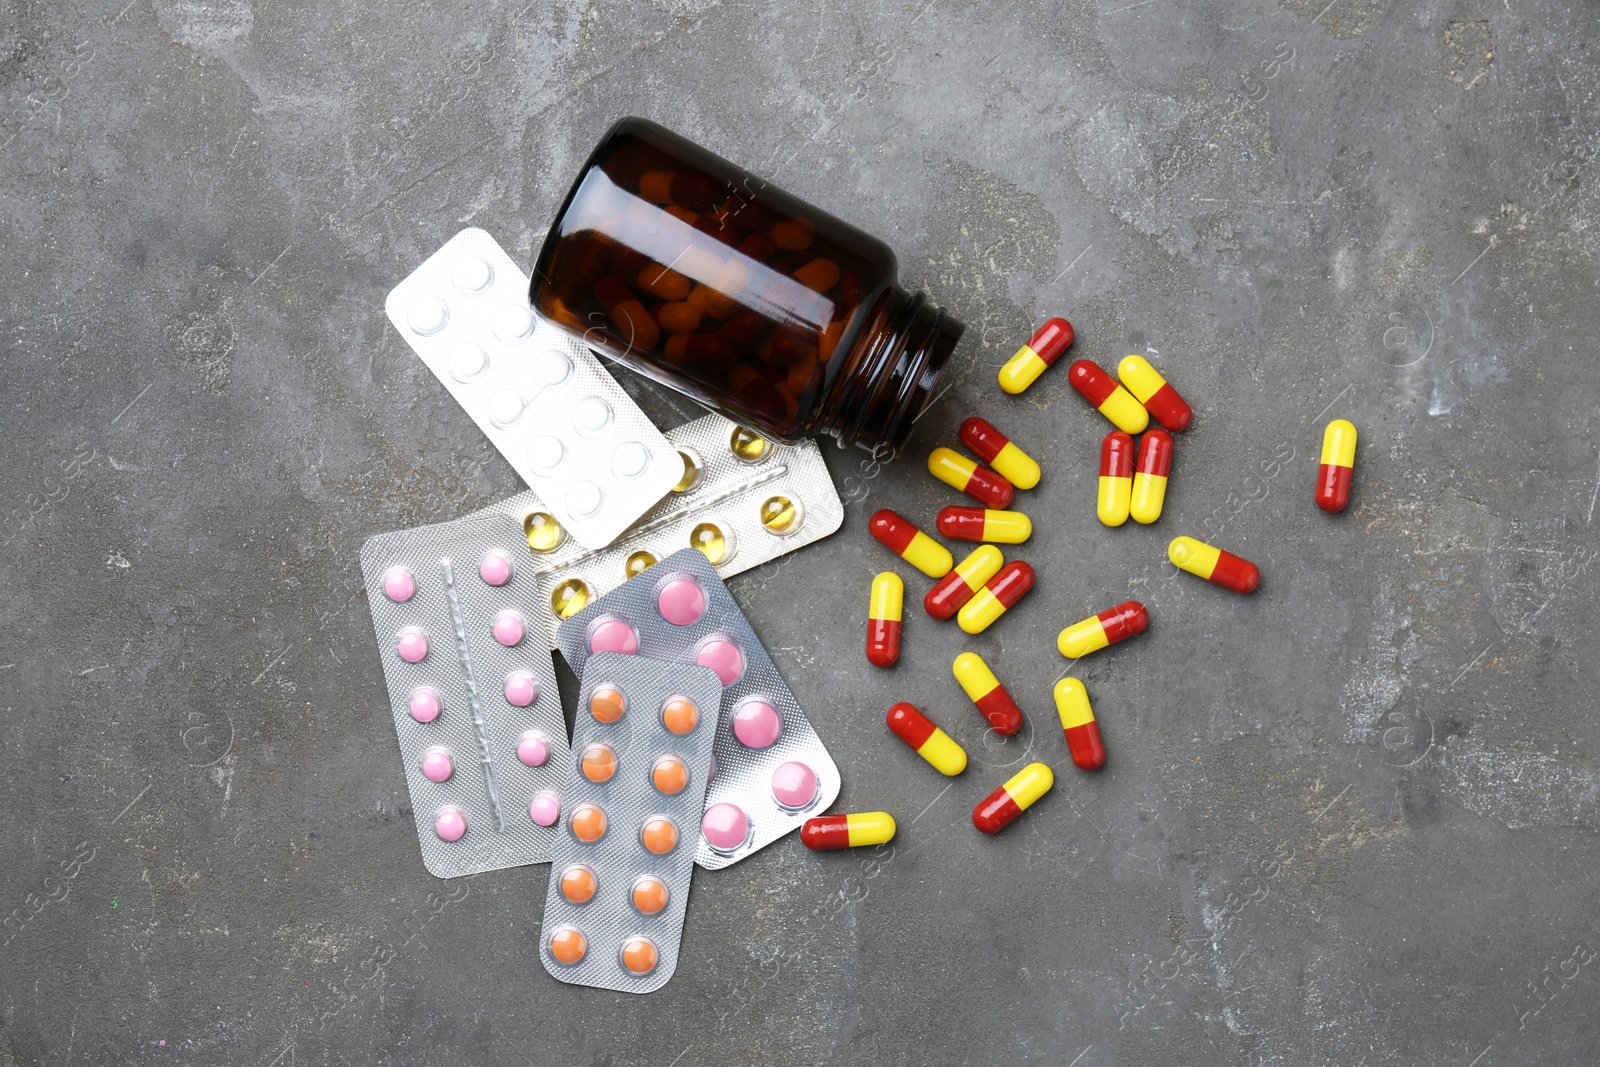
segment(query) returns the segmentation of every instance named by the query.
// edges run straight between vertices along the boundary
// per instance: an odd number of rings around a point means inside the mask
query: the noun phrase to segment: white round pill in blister
[[[537,380],[548,386],[558,385],[565,381],[571,373],[572,361],[566,353],[553,349],[539,353],[535,358],[534,371]]]
[[[542,472],[549,472],[560,464],[565,454],[565,447],[559,439],[550,435],[542,435],[532,442],[528,451],[528,462],[535,469]]]
[[[448,370],[452,377],[459,382],[466,383],[476,379],[488,368],[489,357],[480,346],[469,342],[461,344],[452,350],[448,358]]]
[[[407,322],[413,332],[425,336],[437,333],[448,321],[448,309],[443,300],[433,296],[424,296],[413,301],[408,309]]]
[[[477,294],[487,289],[493,280],[493,270],[489,263],[477,256],[467,256],[458,262],[452,272],[452,283],[459,292],[468,295]]]
[[[525,401],[517,391],[510,389],[503,389],[494,393],[490,398],[487,409],[490,420],[494,425],[503,428],[510,426],[520,418],[525,408]]]
[[[528,307],[511,304],[503,307],[496,312],[492,321],[492,327],[495,337],[505,345],[516,345],[525,342],[534,332],[535,322],[533,314]]]
[[[589,396],[578,402],[573,409],[573,426],[581,434],[592,437],[602,433],[612,420],[612,408],[599,396]]]
[[[568,493],[566,503],[570,513],[580,518],[592,517],[599,511],[604,499],[604,494],[598,485],[591,481],[581,481],[572,486]]]
[[[614,476],[623,480],[631,480],[643,474],[648,467],[650,456],[649,450],[641,443],[634,441],[628,441],[619,446],[614,452],[612,458],[612,468]]]

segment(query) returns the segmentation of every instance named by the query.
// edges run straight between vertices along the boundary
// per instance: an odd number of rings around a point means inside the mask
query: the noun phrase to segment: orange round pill
[[[589,704],[591,715],[597,720],[603,723],[612,723],[621,718],[626,706],[626,701],[621,692],[611,687],[602,687],[595,690],[591,696]]]
[[[679,735],[685,734],[694,729],[698,722],[698,710],[692,702],[682,697],[673,697],[665,703],[662,710],[662,722],[670,732]]]
[[[560,963],[568,965],[575,964],[582,960],[586,952],[586,940],[578,930],[567,927],[556,930],[550,937],[550,954]]]
[[[607,823],[605,813],[597,804],[583,804],[575,808],[570,817],[570,825],[573,835],[583,842],[593,843],[605,835]]]
[[[680,759],[674,756],[664,756],[657,761],[652,772],[652,781],[658,791],[667,795],[674,795],[687,785],[688,776],[686,767]]]
[[[649,939],[642,937],[635,937],[629,939],[624,945],[622,952],[622,961],[627,970],[635,975],[646,975],[656,967],[659,957],[658,950]]]
[[[678,836],[676,827],[672,820],[663,816],[657,816],[647,820],[641,833],[641,838],[646,849],[655,855],[663,855],[671,851],[676,847]]]
[[[581,759],[581,765],[584,776],[592,782],[601,783],[608,781],[614,776],[617,770],[617,758],[615,753],[609,746],[602,744],[592,744],[584,749]]]
[[[565,870],[561,876],[560,887],[565,898],[575,904],[583,904],[592,899],[596,891],[596,880],[592,870],[582,865],[573,865]]]
[[[635,908],[644,915],[654,915],[664,909],[668,901],[668,891],[663,882],[652,876],[643,876],[636,881],[632,893],[632,901]]]

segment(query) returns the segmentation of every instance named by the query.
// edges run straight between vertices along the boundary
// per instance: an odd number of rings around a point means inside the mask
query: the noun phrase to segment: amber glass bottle
[[[896,258],[886,243],[786,193],[655,123],[628,117],[612,126],[590,157],[557,215],[535,265],[529,296],[537,312],[629,366],[775,438],[787,441],[822,431],[890,457],[902,447],[914,421],[934,396],[938,375],[964,329],[960,322],[898,284]]]

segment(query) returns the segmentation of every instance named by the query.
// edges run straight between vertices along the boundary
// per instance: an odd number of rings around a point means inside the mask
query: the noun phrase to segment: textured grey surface
[[[1595,8],[1550,0],[1015,3],[546,5],[0,0],[0,401],[2,497],[0,1023],[21,1064],[608,1064],[1490,1065],[1587,1063],[1600,1043],[1597,726],[1597,241]],[[483,225],[525,263],[574,169],[610,120],[629,112],[658,119],[891,240],[905,274],[970,323],[944,399],[895,468],[826,450],[851,506],[839,535],[731,583],[842,767],[844,807],[891,809],[902,833],[882,854],[807,854],[793,837],[724,872],[697,872],[678,974],[661,992],[640,998],[558,985],[537,962],[543,866],[439,883],[418,858],[356,561],[372,532],[456,516],[519,488],[510,470],[384,320],[384,292],[465,223]],[[952,498],[915,459],[980,410],[1046,462],[1046,482],[1030,496],[1041,588],[978,641],[1033,724],[1005,745],[986,739],[947,672],[960,635],[912,613],[902,666],[879,674],[860,657],[866,581],[886,560],[864,522],[882,504],[926,520]],[[1080,356],[1151,352],[1200,413],[1180,442],[1167,515],[1157,527],[1107,531],[1093,517],[1093,454],[1104,427],[1053,373],[1021,399],[1000,399],[992,373],[1038,319],[1062,311],[1078,324]],[[1070,770],[1048,703],[1058,627],[1131,594],[1151,605],[1151,632],[1081,664],[1111,753],[1097,776]],[[1161,546],[1209,518],[1220,542],[1263,565],[1266,586],[1247,601],[1170,572]],[[974,751],[967,775],[947,785],[884,732],[883,708],[916,700]],[[969,807],[1029,755],[1061,769],[1057,790],[998,839],[971,831]],[[1325,408],[1362,430],[1356,502],[1337,519],[1308,499]],[[691,405],[630,377],[625,384],[665,426],[691,418]]]

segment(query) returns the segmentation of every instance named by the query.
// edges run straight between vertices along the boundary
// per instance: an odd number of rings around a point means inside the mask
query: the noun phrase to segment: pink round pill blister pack
[[[615,652],[590,656],[582,671],[573,734],[574,759],[562,792],[564,807],[552,851],[550,877],[540,931],[540,955],[548,971],[561,981],[640,994],[658,989],[671,977],[677,963],[723,686],[714,671],[694,664]]]
[[[841,783],[837,767],[716,570],[699,550],[678,551],[563,622],[556,635],[561,652],[578,673],[592,654],[613,652],[695,663],[713,670],[723,682],[721,709],[696,861],[707,870],[729,866],[794,829],[835,801]]]
[[[502,514],[377,535],[363,545],[362,568],[425,866],[436,877],[451,877],[548,860],[571,754],[553,668],[542,625],[529,607],[532,576],[520,527]]]

